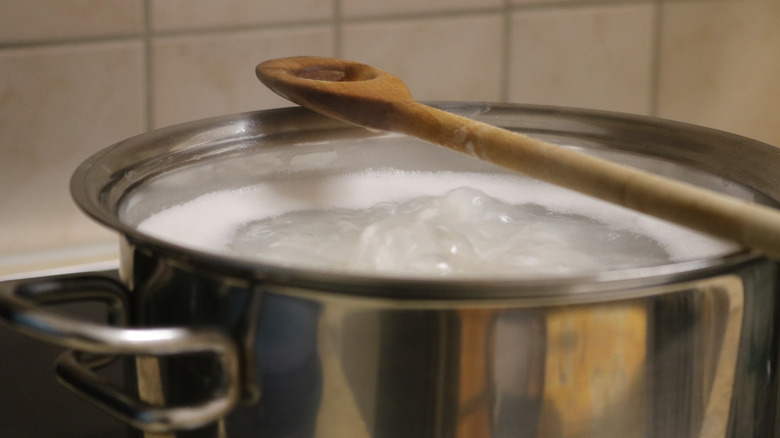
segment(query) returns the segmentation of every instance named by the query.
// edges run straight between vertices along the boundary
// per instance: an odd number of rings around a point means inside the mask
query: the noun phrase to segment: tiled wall
[[[289,105],[262,87],[254,77],[254,66],[263,59],[302,54],[344,57],[373,64],[405,79],[417,99],[472,100],[526,102],[588,107],[660,116],[716,127],[780,145],[780,0],[144,0],[0,0],[0,267],[18,262],[25,254],[79,247],[86,253],[115,238],[79,213],[68,196],[68,176],[88,155],[119,140],[153,128],[214,115]]]

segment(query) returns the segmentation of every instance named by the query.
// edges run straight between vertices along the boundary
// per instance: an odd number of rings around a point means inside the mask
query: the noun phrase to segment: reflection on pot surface
[[[94,218],[119,232],[122,255],[119,281],[88,283],[81,279],[6,284],[0,298],[0,317],[11,326],[75,350],[59,360],[58,373],[65,384],[131,425],[138,436],[203,437],[492,437],[575,438],[612,436],[661,438],[775,436],[777,341],[776,264],[754,252],[541,185],[485,163],[437,147],[332,121],[297,108],[235,115],[168,128],[129,139],[89,159],[74,175],[72,188],[77,203]],[[451,104],[446,109],[593,154],[767,205],[780,201],[779,153],[771,147],[720,132],[654,119],[558,108]],[[88,287],[119,298],[128,327],[94,325],[53,317],[38,307],[59,290]],[[125,357],[132,382],[120,391],[104,384],[93,372],[95,354]],[[533,245],[515,252],[509,267],[491,272],[510,256],[490,253],[514,238]],[[275,240],[253,253],[275,227],[300,240],[292,247]],[[378,210],[403,211],[411,216],[387,215],[361,229],[354,224]],[[335,236],[353,239],[360,251],[347,252]],[[460,272],[476,263],[480,259],[482,275]],[[326,239],[309,240],[310,224]],[[729,160],[734,147],[740,147],[741,161]],[[429,248],[443,249],[447,257],[431,256]],[[365,268],[372,257],[390,262]],[[321,216],[322,206],[339,208]],[[478,225],[463,229],[469,217]]]
[[[466,436],[579,437],[585,436],[668,437],[723,437],[748,432],[753,436],[768,436],[772,418],[761,406],[771,405],[774,395],[773,380],[765,366],[772,363],[773,294],[759,298],[768,306],[752,303],[757,297],[745,295],[745,284],[771,292],[774,279],[773,268],[754,264],[725,275],[674,286],[632,290],[622,299],[573,305],[530,305],[511,301],[492,301],[490,306],[449,303],[441,310],[426,304],[392,303],[362,298],[313,298],[308,291],[262,289],[264,300],[258,324],[244,353],[252,356],[251,385],[244,394],[260,394],[259,400],[251,396],[228,416],[224,424],[229,436],[366,436]],[[167,376],[184,401],[198,395],[192,381],[204,381],[210,370],[199,376],[189,363],[166,364]],[[156,313],[176,313],[178,304],[193,298],[177,295],[155,300]],[[253,292],[238,290],[221,295],[224,303],[212,302],[210,308],[215,311]],[[754,339],[764,352],[751,352],[739,339]],[[206,315],[176,321],[182,325],[202,324]],[[160,277],[193,276],[172,269]],[[157,275],[168,270],[157,264]],[[181,290],[157,286],[155,290]]]

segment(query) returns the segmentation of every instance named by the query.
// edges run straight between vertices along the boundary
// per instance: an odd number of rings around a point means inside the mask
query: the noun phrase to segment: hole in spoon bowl
[[[313,80],[333,82],[357,82],[373,80],[380,76],[382,72],[367,66],[358,64],[354,65],[346,64],[348,65],[312,65],[294,73],[299,78]]]
[[[299,78],[335,82],[344,81],[347,75],[343,69],[325,66],[312,66],[300,71],[297,75]]]

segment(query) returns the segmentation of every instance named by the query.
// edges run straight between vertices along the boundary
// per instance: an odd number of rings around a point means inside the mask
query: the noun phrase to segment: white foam
[[[138,226],[140,231],[180,245],[202,250],[231,254],[230,245],[237,231],[249,223],[298,211],[340,209],[362,210],[383,202],[398,203],[421,197],[441,197],[455,189],[466,186],[482,192],[503,203],[520,205],[537,204],[554,213],[583,215],[605,224],[608,228],[653,237],[668,254],[669,261],[679,261],[723,254],[736,249],[731,245],[687,229],[579,194],[520,176],[441,172],[429,173],[414,173],[389,170],[373,170],[358,174],[338,175],[314,180],[302,179],[255,185],[236,190],[211,193],[153,215]],[[594,250],[590,248],[568,248],[566,253],[575,259]],[[257,257],[262,260],[273,256],[273,251],[259,251]],[[603,265],[586,264],[583,269],[604,269]],[[362,266],[354,269],[376,270],[375,268]],[[557,258],[557,253],[550,253],[550,260]],[[413,242],[421,236],[410,236]],[[408,254],[395,254],[403,259]]]

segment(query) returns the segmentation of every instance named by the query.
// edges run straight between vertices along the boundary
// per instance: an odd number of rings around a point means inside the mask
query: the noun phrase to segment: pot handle
[[[4,282],[0,284],[0,322],[29,336],[71,349],[57,359],[56,370],[59,380],[67,387],[117,418],[139,429],[151,432],[167,432],[183,429],[192,429],[217,420],[230,411],[239,399],[239,368],[237,347],[230,337],[218,330],[182,328],[125,328],[77,320],[42,309],[42,305],[71,302],[98,301],[107,303],[108,324],[124,325],[127,294],[123,285],[109,276],[83,273]],[[94,371],[110,362],[114,355],[165,356],[200,354],[214,355],[221,370],[210,399],[183,406],[159,406],[144,402],[113,386]]]

